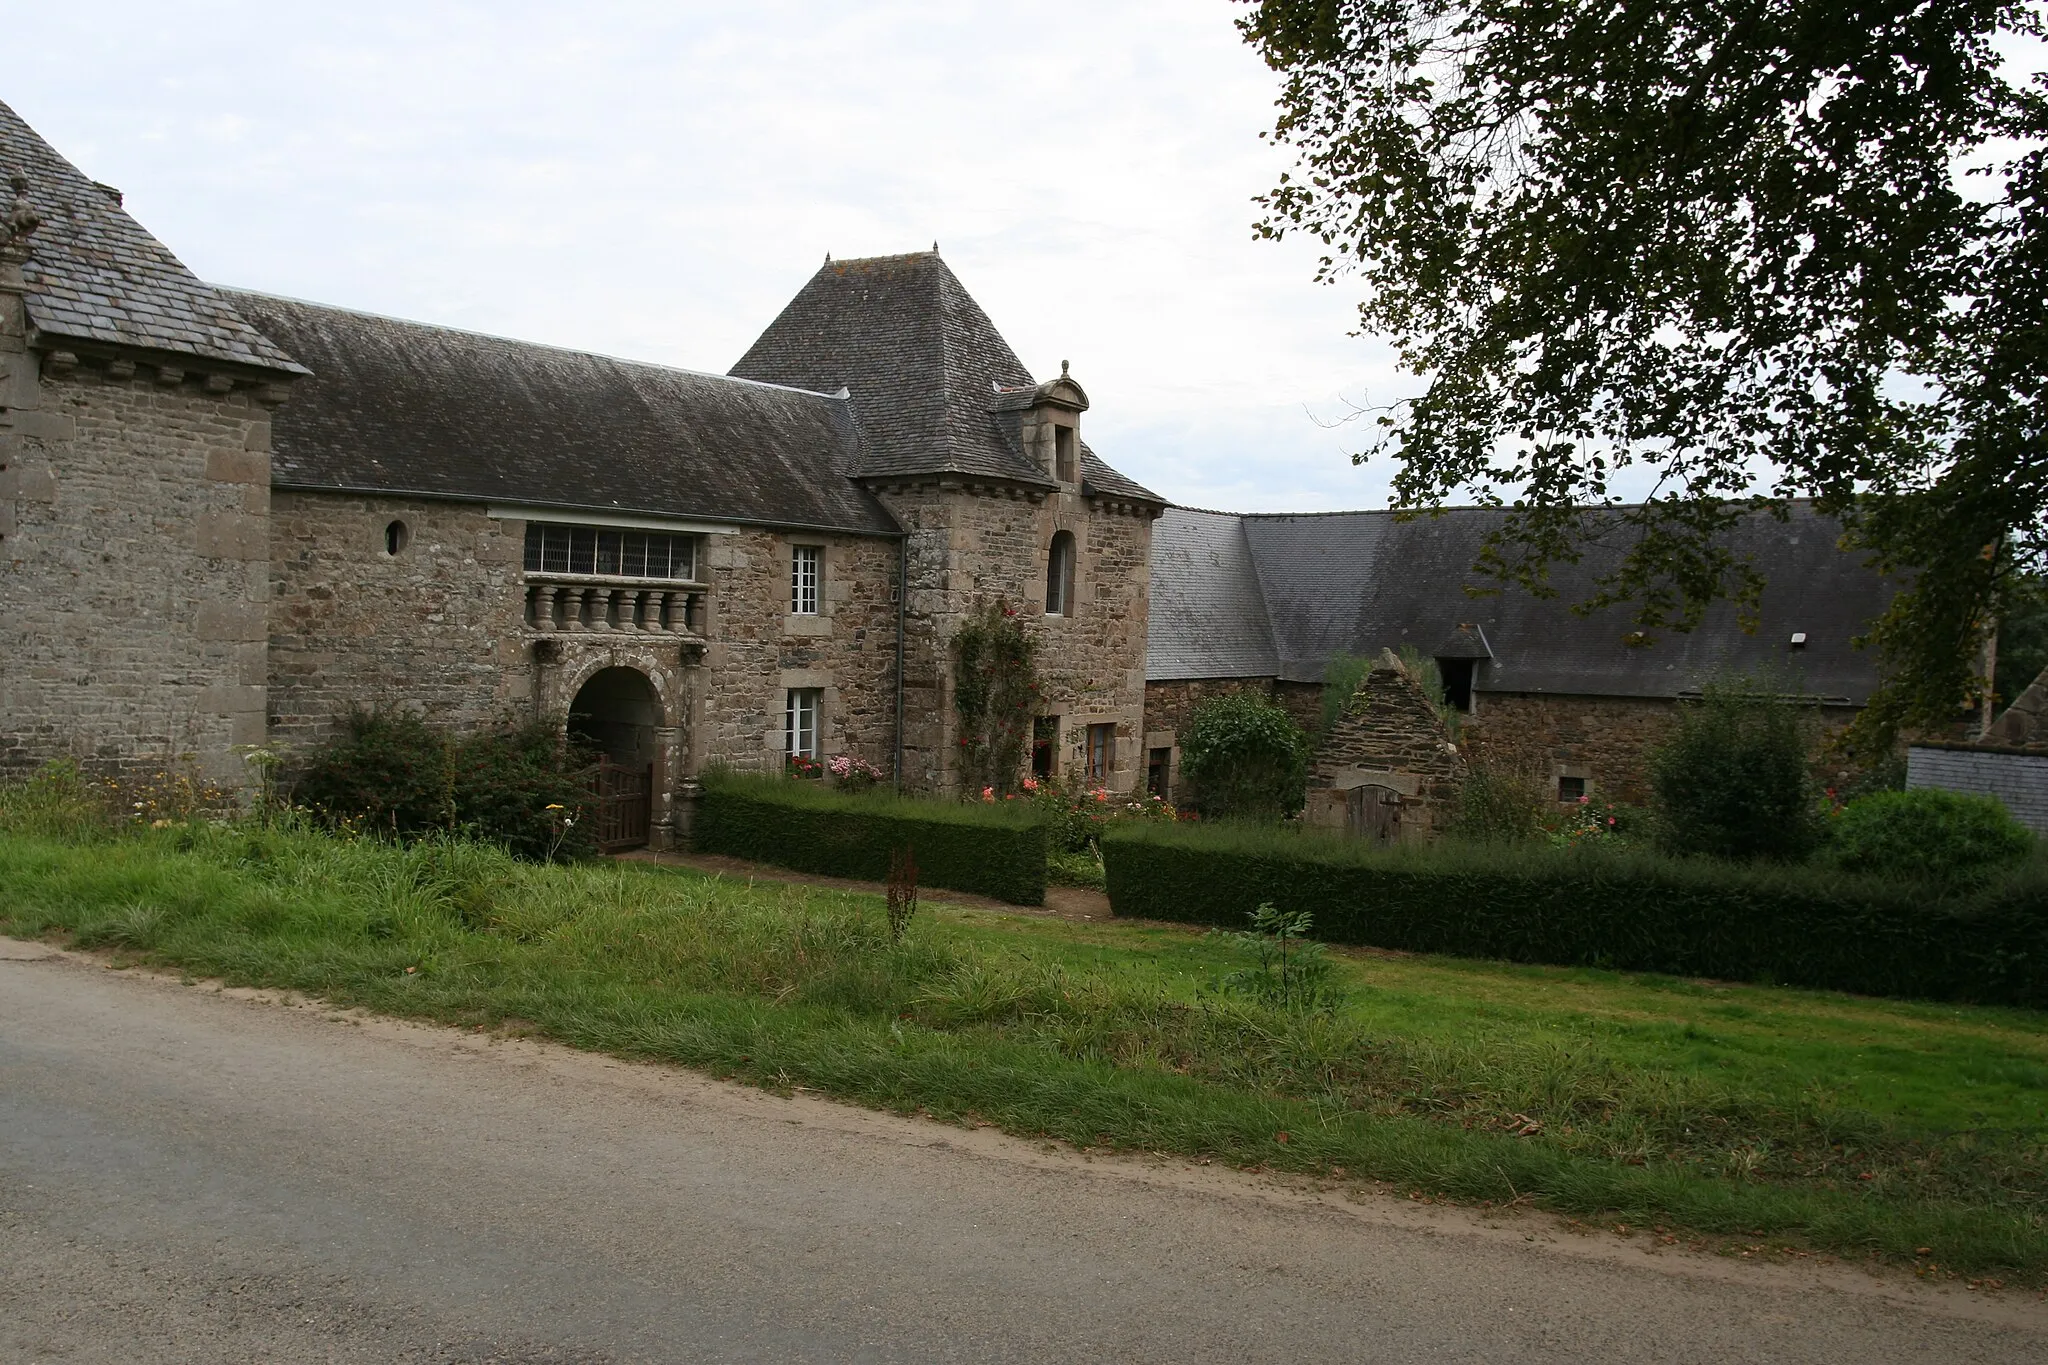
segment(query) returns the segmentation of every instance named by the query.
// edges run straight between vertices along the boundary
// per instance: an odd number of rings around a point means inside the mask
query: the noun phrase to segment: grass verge
[[[1224,940],[1170,927],[1077,924],[940,907],[894,943],[879,898],[640,866],[532,867],[475,844],[431,841],[404,848],[291,831],[193,825],[92,839],[0,832],[0,932],[67,939],[240,984],[290,988],[387,1013],[465,1025],[515,1022],[573,1046],[681,1064],[771,1087],[803,1086],[858,1102],[1074,1143],[1212,1157],[1245,1166],[1337,1174],[1476,1203],[1530,1203],[1586,1219],[1909,1262],[1963,1274],[2048,1282],[2047,1016],[2023,1010],[1941,1006],[1598,971],[1358,954],[1339,961],[1343,1003],[1317,1012],[1284,1012],[1217,990],[1240,959]]]

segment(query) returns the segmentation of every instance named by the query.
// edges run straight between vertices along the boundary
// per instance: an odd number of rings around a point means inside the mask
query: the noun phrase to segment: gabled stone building
[[[11,187],[0,229],[0,776],[67,754],[107,770],[189,763],[218,782],[245,781],[248,746],[318,744],[351,707],[407,707],[455,727],[557,715],[599,745],[641,806],[629,838],[672,839],[688,778],[710,764],[773,771],[791,754],[857,754],[917,790],[958,788],[949,641],[978,604],[1008,603],[1038,636],[1043,688],[1030,763],[1037,771],[1113,788],[1174,791],[1179,734],[1202,697],[1254,686],[1314,724],[1327,661],[1412,646],[1435,658],[1462,721],[1453,756],[1422,735],[1430,702],[1385,669],[1368,678],[1386,704],[1338,728],[1319,763],[1321,820],[1384,821],[1392,812],[1347,813],[1364,785],[1408,801],[1403,830],[1432,828],[1466,764],[1526,769],[1566,799],[1597,788],[1630,797],[1675,701],[1716,673],[1783,663],[1836,714],[1860,705],[1876,680],[1849,640],[1884,603],[1883,584],[1835,548],[1832,530],[1808,513],[1746,533],[1772,585],[1754,636],[1724,611],[1696,633],[1631,650],[1618,617],[1570,614],[1598,560],[1558,576],[1559,598],[1468,597],[1469,567],[1497,513],[1470,510],[1403,522],[1387,513],[1241,517],[1172,507],[1101,460],[1083,434],[1090,398],[1066,367],[1039,379],[1018,358],[936,251],[823,264],[726,376],[641,364],[204,284],[124,212],[118,192],[92,182],[0,104],[0,179]]]
[[[1878,682],[1874,658],[1853,643],[1890,601],[1887,582],[1838,546],[1839,527],[1801,504],[1784,523],[1762,515],[1740,524],[1734,549],[1751,558],[1768,580],[1753,631],[1729,603],[1716,604],[1698,630],[1636,643],[1626,607],[1579,615],[1617,546],[1594,543],[1579,564],[1553,566],[1551,598],[1513,590],[1494,593],[1471,569],[1503,512],[1471,507],[1404,519],[1390,512],[1243,516],[1170,507],[1154,528],[1146,741],[1177,762],[1176,735],[1201,699],[1249,687],[1275,698],[1313,729],[1327,668],[1341,654],[1370,660],[1403,648],[1438,665],[1446,705],[1458,716],[1458,761],[1532,779],[1562,801],[1595,794],[1638,803],[1647,797],[1647,755],[1672,724],[1678,703],[1718,678],[1774,676],[1813,702],[1826,725],[1845,724],[1866,701]],[[1441,765],[1423,762],[1409,771],[1403,789],[1441,783]],[[1318,769],[1358,768],[1324,754]]]
[[[1043,703],[1035,759],[1043,770],[1126,789],[1140,779],[1150,527],[1164,502],[1102,462],[1081,434],[1089,398],[1070,374],[1035,380],[936,252],[825,264],[727,377],[628,362],[205,285],[3,105],[0,109],[0,171],[22,182],[0,285],[0,552],[2,768],[18,771],[67,752],[107,767],[144,767],[187,755],[217,781],[240,779],[242,746],[319,743],[351,707],[402,706],[469,728],[509,715],[562,715],[646,784],[651,841],[671,837],[678,785],[708,764],[778,770],[788,754],[856,754],[928,791],[956,786],[949,638],[978,603],[1004,602],[1027,617],[1040,638]]]

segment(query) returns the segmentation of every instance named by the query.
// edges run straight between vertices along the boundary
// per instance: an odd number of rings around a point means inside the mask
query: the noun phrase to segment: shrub
[[[841,754],[830,760],[826,768],[835,788],[841,791],[858,793],[872,790],[885,776],[879,768],[853,755]]]
[[[571,747],[563,738],[560,727],[550,721],[532,720],[465,737],[455,742],[451,756],[456,823],[526,859],[576,859],[596,855],[595,824],[591,816],[590,756]]]
[[[454,825],[453,756],[447,739],[417,715],[401,711],[352,709],[343,719],[340,733],[312,754],[308,767],[294,787],[294,799],[326,818],[357,820],[376,830],[402,836]]]
[[[1790,984],[1888,995],[2048,1007],[2048,870],[2034,863],[1987,886],[1932,894],[1925,884],[1845,874],[1840,869],[1742,865],[1665,858],[1645,851],[1548,850],[1450,845],[1382,849],[1354,840],[1289,829],[1174,826],[1121,828],[1103,839],[1106,879],[1114,914],[1236,927],[1261,904],[1312,915],[1321,939],[1432,953]]]
[[[1047,871],[1047,830],[1042,816],[1030,802],[958,803],[872,794],[855,796],[826,790],[814,784],[713,771],[704,775],[704,792],[693,833],[694,848],[819,874],[876,881],[888,878],[892,851],[913,849],[920,884],[988,895],[1016,904],[1042,905]]]
[[[1341,652],[1331,658],[1325,668],[1322,688],[1319,735],[1327,735],[1342,716],[1359,687],[1372,669],[1371,657]]]
[[[1882,875],[1956,881],[1979,881],[2002,867],[2024,860],[2034,845],[2033,836],[1993,797],[1930,789],[1879,792],[1852,800],[1844,807],[1834,826],[1835,857],[1844,867]]]
[[[1198,804],[1205,815],[1269,819],[1297,814],[1304,806],[1309,748],[1306,738],[1284,709],[1256,693],[1241,691],[1207,700],[1197,708],[1183,742],[1184,770],[1195,784]]]
[[[1035,670],[1036,644],[1013,609],[1000,601],[980,609],[963,623],[951,643],[956,666],[954,696],[960,735],[960,769],[965,787],[971,790],[990,789],[999,796],[1015,791],[1039,696]]]
[[[1054,849],[1048,852],[1047,879],[1050,885],[1070,886],[1102,891],[1106,886],[1100,854],[1093,846],[1073,851]]]
[[[346,716],[341,733],[314,753],[294,792],[296,800],[330,822],[347,822],[397,837],[464,830],[525,857],[579,857],[596,852],[589,810],[589,757],[565,743],[556,724],[545,720],[509,722],[501,729],[457,738],[404,711],[356,711]]]
[[[1676,731],[1651,756],[1659,844],[1669,852],[1737,860],[1768,859],[1788,862],[1802,860],[1814,850],[1823,835],[1818,792],[1809,767],[1809,721],[1802,706],[1778,694],[1768,680],[1709,685],[1701,699],[1681,706]]]
[[[1049,848],[1056,853],[1088,853],[1092,857],[1102,832],[1114,825],[1127,822],[1172,822],[1177,814],[1173,806],[1149,792],[1115,793],[1104,788],[1070,784],[1054,779],[1027,779],[1024,784],[1029,799],[1044,815],[1047,825]]]
[[[1459,805],[1449,830],[1455,838],[1478,842],[1515,842],[1533,840],[1541,833],[1545,802],[1541,790],[1532,779],[1476,767],[1469,771],[1459,791]]]

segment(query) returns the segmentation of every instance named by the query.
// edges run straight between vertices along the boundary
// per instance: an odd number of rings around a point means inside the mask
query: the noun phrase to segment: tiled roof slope
[[[1654,697],[1676,696],[1720,675],[1778,667],[1815,695],[1862,704],[1877,683],[1875,659],[1850,643],[1889,602],[1891,588],[1884,579],[1837,546],[1838,527],[1801,504],[1786,525],[1761,515],[1740,525],[1735,548],[1751,557],[1767,581],[1758,631],[1745,634],[1731,605],[1718,603],[1691,634],[1662,631],[1649,647],[1632,648],[1621,641],[1633,628],[1626,606],[1580,618],[1568,608],[1590,595],[1602,552],[1590,551],[1581,565],[1552,567],[1558,597],[1540,599],[1513,588],[1474,598],[1464,588],[1489,584],[1470,571],[1485,538],[1504,514],[1490,509],[1456,509],[1403,522],[1387,512],[1245,516],[1241,520],[1271,626],[1280,677],[1317,682],[1328,660],[1339,652],[1367,654],[1406,643],[1428,651],[1462,624],[1479,625],[1494,656],[1482,672],[1482,691]],[[1155,552],[1150,657],[1194,653],[1215,624],[1181,609],[1229,593],[1161,592],[1162,565]],[[1172,508],[1155,526],[1155,544],[1173,542],[1176,524],[1197,515]],[[1185,660],[1179,676],[1194,676],[1200,660]],[[1803,649],[1789,647],[1795,631],[1807,636]],[[1216,667],[1231,667],[1231,656],[1218,655]]]
[[[544,506],[882,534],[898,529],[873,496],[846,475],[858,445],[847,402],[827,396],[597,356],[245,292],[231,292],[235,306],[312,367],[273,420],[273,482],[281,487],[420,494]]]
[[[865,441],[860,477],[955,473],[1050,487],[1047,473],[1027,458],[998,414],[998,388],[1029,386],[1035,381],[957,277],[935,252],[826,262],[731,370],[734,376],[825,392],[850,389]],[[1087,491],[1159,502],[1163,500],[1103,463],[1083,441],[1083,481]]]
[[[1281,668],[1268,615],[1241,516],[1174,507],[1152,523],[1149,625],[1146,671],[1148,680],[1277,676]]]
[[[43,221],[30,240],[32,256],[23,268],[29,321],[39,332],[53,336],[188,356],[289,373],[303,373],[292,358],[245,320],[219,291],[202,282],[121,208],[113,193],[97,185],[54,150],[8,106],[0,102],[0,188],[15,174],[27,179],[27,197]]]

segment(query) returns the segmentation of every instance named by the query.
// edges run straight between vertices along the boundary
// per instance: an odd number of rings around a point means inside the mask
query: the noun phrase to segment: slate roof
[[[847,476],[859,445],[849,404],[842,398],[621,360],[246,292],[224,291],[235,307],[312,367],[273,418],[273,484],[279,487],[456,497],[530,505],[892,535],[899,529],[874,496]]]
[[[1388,512],[1223,517],[1171,507],[1154,525],[1148,678],[1264,676],[1241,646],[1211,647],[1226,632],[1218,613],[1248,613],[1241,566],[1202,564],[1170,549],[1194,536],[1221,539],[1223,520],[1241,525],[1269,627],[1279,678],[1315,683],[1336,653],[1370,654],[1406,643],[1431,651],[1464,624],[1479,627],[1492,654],[1477,680],[1480,691],[1670,698],[1722,675],[1782,667],[1809,693],[1861,705],[1877,683],[1876,660],[1850,643],[1888,603],[1892,589],[1857,557],[1838,549],[1836,525],[1801,504],[1786,525],[1760,515],[1740,525],[1735,542],[1767,578],[1758,631],[1745,634],[1731,605],[1717,604],[1694,633],[1658,632],[1655,644],[1635,649],[1621,642],[1633,628],[1626,606],[1581,618],[1568,608],[1588,596],[1599,566],[1594,552],[1580,565],[1553,567],[1557,598],[1537,598],[1513,588],[1475,599],[1464,587],[1487,585],[1469,567],[1503,514],[1489,509],[1456,509],[1403,522]],[[1175,572],[1207,572],[1214,587],[1167,586],[1162,580]],[[1789,648],[1792,633],[1805,632],[1804,648]]]
[[[826,262],[731,369],[734,376],[825,392],[848,388],[860,420],[865,446],[857,474],[864,478],[950,473],[980,476],[1045,487],[1055,486],[1044,470],[1026,456],[1016,437],[1017,419],[998,415],[1016,407],[1013,389],[1035,385],[1032,376],[936,251]],[[1161,503],[1160,498],[1104,463],[1083,440],[1083,490]]]
[[[7,105],[0,102],[0,188],[16,173],[27,178],[27,197],[43,222],[29,239],[32,255],[23,269],[29,322],[43,334],[296,374],[304,372],[288,354],[250,325],[218,290],[202,282],[122,209],[114,192],[98,185],[55,151]]]
[[[1174,507],[1153,523],[1150,566],[1150,625],[1147,656],[1147,679],[1157,681],[1197,678],[1278,676],[1281,662],[1241,516]]]

